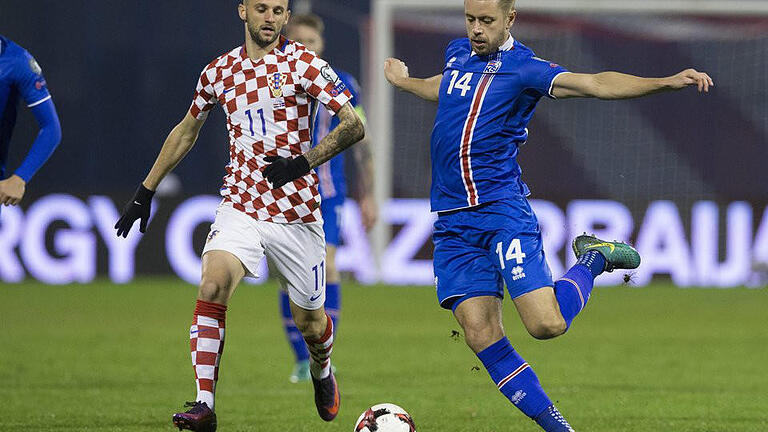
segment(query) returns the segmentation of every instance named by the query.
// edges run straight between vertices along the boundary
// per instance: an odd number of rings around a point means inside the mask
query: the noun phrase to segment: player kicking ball
[[[227,304],[239,282],[247,275],[255,276],[264,255],[271,261],[289,295],[293,318],[309,348],[311,373],[318,413],[323,420],[330,421],[337,417],[340,401],[339,389],[331,369],[330,357],[333,345],[333,325],[323,306],[325,298],[324,262],[325,250],[317,175],[312,170],[364,137],[364,125],[350,102],[351,95],[330,66],[302,45],[279,35],[290,16],[289,0],[243,0],[238,6],[239,17],[244,21],[246,43],[213,60],[203,71],[189,112],[168,136],[155,163],[116,225],[118,235],[126,236],[136,220],[141,218],[140,229],[143,233],[148,223],[153,192],[160,182],[193,146],[210,110],[218,104],[225,110],[230,141],[230,160],[221,190],[223,197],[203,250],[201,279],[190,333],[191,351],[198,393],[187,411],[173,415],[172,421],[178,428],[196,431],[215,431],[214,395],[224,343]],[[339,125],[311,150],[312,106],[317,100],[338,117]]]
[[[591,236],[578,236],[573,246],[579,261],[554,283],[545,258],[537,219],[526,198],[530,191],[520,177],[521,171],[516,159],[519,147],[527,140],[527,125],[540,98],[596,97],[603,99],[627,99],[695,85],[706,93],[714,84],[709,76],[691,69],[667,78],[651,79],[610,72],[595,74],[572,74],[559,65],[539,58],[509,33],[516,16],[513,0],[465,0],[465,13],[468,38],[453,40],[447,48],[443,73],[427,79],[410,78],[405,64],[397,59],[388,59],[385,64],[385,76],[395,86],[425,99],[439,102],[431,143],[432,175],[431,207],[439,214],[434,229],[434,268],[440,305],[451,310],[464,330],[466,343],[477,355],[502,393],[520,410],[547,432],[573,431],[544,391],[533,369],[513,348],[505,336],[502,324],[502,300],[504,283],[529,334],[538,339],[549,339],[564,334],[589,300],[595,278],[605,271],[636,268],[640,262],[639,254],[627,244],[603,241]]]

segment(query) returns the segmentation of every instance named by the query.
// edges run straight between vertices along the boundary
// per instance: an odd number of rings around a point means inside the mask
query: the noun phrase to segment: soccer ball
[[[357,432],[415,432],[416,428],[412,418],[404,409],[396,405],[388,403],[381,403],[373,406],[360,415],[357,421],[354,431]]]

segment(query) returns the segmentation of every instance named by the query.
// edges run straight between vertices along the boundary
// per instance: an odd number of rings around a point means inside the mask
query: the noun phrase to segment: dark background
[[[70,2],[43,0],[39,1],[3,1],[0,7],[0,33],[21,45],[34,55],[42,67],[63,126],[61,146],[28,186],[28,198],[57,191],[78,194],[108,194],[128,197],[149,170],[166,136],[188,109],[198,77],[204,66],[217,56],[244,43],[244,30],[236,12],[237,0],[209,1],[114,2],[94,1]],[[184,194],[217,193],[228,155],[228,142],[223,113],[214,110],[195,147],[175,171],[181,178]],[[365,21],[366,1],[315,2],[315,10],[327,20],[327,56],[334,66],[360,76],[360,43],[358,24]],[[37,132],[37,126],[28,110],[21,109],[12,141],[9,172],[13,172],[25,155]]]

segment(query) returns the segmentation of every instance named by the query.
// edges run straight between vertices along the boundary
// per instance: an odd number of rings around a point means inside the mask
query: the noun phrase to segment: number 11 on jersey
[[[266,126],[263,107],[256,110],[260,117],[262,129],[262,136],[266,135]],[[249,128],[251,136],[255,136],[254,128],[254,124],[252,113],[250,108],[246,111],[249,121]]]

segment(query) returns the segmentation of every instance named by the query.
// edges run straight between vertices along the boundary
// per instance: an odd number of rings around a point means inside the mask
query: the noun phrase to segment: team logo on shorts
[[[511,271],[511,272],[513,276],[513,281],[516,281],[522,279],[526,277],[524,270],[521,266],[515,266]]]
[[[287,74],[281,73],[274,73],[270,75],[268,80],[270,89],[273,97],[277,98],[282,97],[283,93],[283,87],[287,81]]]
[[[218,230],[212,230],[209,234],[207,238],[206,243],[207,243],[214,239],[219,232]]]

